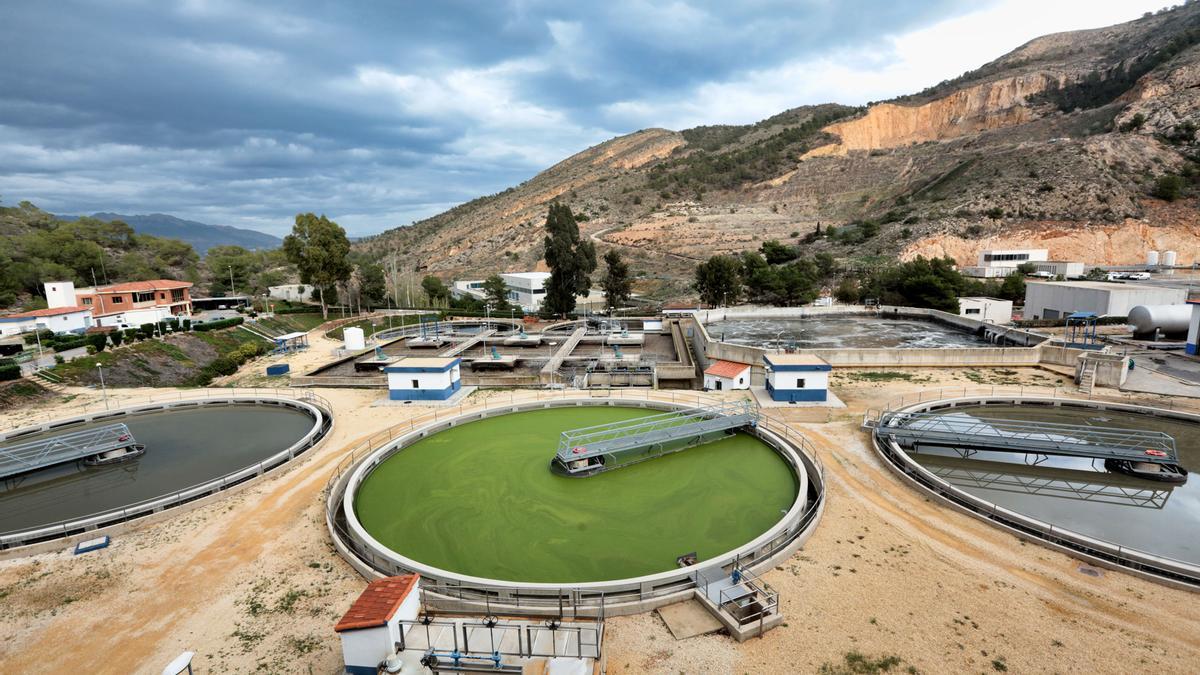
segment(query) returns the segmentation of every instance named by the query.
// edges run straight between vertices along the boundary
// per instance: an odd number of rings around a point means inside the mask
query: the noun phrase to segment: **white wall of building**
[[[48,308],[74,307],[78,305],[76,298],[76,290],[72,281],[57,281],[55,282],[48,282],[44,284]]]
[[[748,368],[734,377],[720,377],[708,374],[704,374],[704,390],[745,390],[750,388],[750,369]]]
[[[291,285],[274,286],[268,287],[268,295],[272,298],[294,302],[304,302],[312,299],[315,291],[315,287],[308,284],[289,284]]]
[[[823,390],[828,388],[829,371],[772,370],[767,373],[768,379],[774,388],[786,390],[798,389],[803,390]],[[803,386],[797,386],[800,380],[804,381]]]
[[[1025,317],[1038,319],[1061,318],[1073,312],[1093,312],[1101,316],[1127,316],[1130,310],[1137,305],[1165,305],[1184,304],[1187,299],[1187,289],[1145,285],[1082,281],[1078,282],[1028,282],[1026,286],[1025,307]]]
[[[126,327],[135,328],[147,323],[154,323],[175,318],[170,312],[170,308],[166,306],[131,310],[103,316],[96,318],[97,325],[108,327]]]
[[[1044,249],[995,249],[982,251],[978,254],[977,265],[981,267],[998,267],[1015,268],[1026,262],[1048,261],[1048,250]]]
[[[959,299],[959,315],[968,318],[999,324],[1007,324],[1012,320],[1013,305],[1011,301],[985,297],[966,297]]]

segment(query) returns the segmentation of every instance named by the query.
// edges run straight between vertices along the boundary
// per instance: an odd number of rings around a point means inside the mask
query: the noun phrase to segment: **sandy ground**
[[[781,592],[786,624],[765,636],[740,645],[719,634],[676,642],[655,613],[610,619],[607,626],[608,664],[611,673],[805,673],[857,651],[873,658],[894,656],[921,672],[1194,672],[1200,660],[1200,613],[1196,595],[1107,570],[1094,577],[1080,571],[1081,563],[939,506],[898,482],[874,456],[859,425],[863,409],[903,393],[937,386],[1020,385],[1070,386],[1056,374],[1032,368],[1001,371],[909,370],[902,377],[838,371],[833,386],[850,407],[821,424],[795,423],[816,444],[826,467],[831,492],[824,520],[804,549],[764,577]],[[336,409],[336,428],[324,445],[281,473],[203,507],[117,535],[111,548],[77,557],[63,551],[0,561],[0,673],[43,671],[47,665],[80,664],[97,673],[156,673],[183,649],[196,650],[195,672],[340,673],[340,646],[331,626],[366,584],[332,550],[322,517],[322,492],[338,458],[371,433],[426,410],[368,407],[379,391],[322,390]],[[0,417],[5,426],[35,415],[74,410],[99,398],[96,392],[73,389],[70,399]],[[329,350],[315,348],[292,359],[324,361]],[[115,397],[145,397],[146,391],[116,392]],[[264,364],[256,361],[248,369],[261,374]]]

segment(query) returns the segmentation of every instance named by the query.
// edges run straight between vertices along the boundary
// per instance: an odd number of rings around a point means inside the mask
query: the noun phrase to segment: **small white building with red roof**
[[[742,363],[722,360],[716,360],[704,372],[704,379],[703,388],[707,391],[738,390],[746,390],[750,388],[751,372],[751,365]]]
[[[394,653],[395,645],[402,642],[403,629],[401,621],[415,621],[419,612],[419,575],[410,574],[373,580],[336,625],[334,629],[341,637],[346,673],[353,675],[377,675],[379,665]]]
[[[49,330],[55,333],[83,333],[94,325],[91,309],[84,306],[67,306],[0,315],[0,336],[10,336],[42,330]]]

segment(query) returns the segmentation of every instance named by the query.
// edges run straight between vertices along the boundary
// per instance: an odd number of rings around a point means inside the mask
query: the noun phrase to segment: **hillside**
[[[965,262],[990,241],[1009,244],[1053,242],[1052,251],[1098,263],[1135,263],[1151,248],[1175,248],[1186,263],[1199,256],[1192,198],[1200,104],[1200,5],[1194,3],[1117,26],[1043,36],[980,68],[920,92],[860,109],[831,105],[798,107],[752,125],[711,126],[681,131],[650,129],[615,138],[562,161],[519,186],[462,205],[430,219],[357,242],[357,249],[375,255],[396,254],[408,268],[450,277],[538,267],[542,222],[548,202],[561,198],[582,214],[581,230],[605,247],[616,247],[631,256],[635,272],[643,275],[639,290],[661,298],[684,294],[694,260],[719,252],[745,250],[769,239],[804,241],[813,251],[828,251],[852,266],[871,265],[880,258],[946,252]],[[1175,173],[1183,176],[1183,199],[1157,199],[1156,180]],[[808,236],[819,224],[838,228],[836,238]]]
[[[138,233],[159,237],[176,239],[189,243],[201,257],[211,248],[225,245],[240,246],[249,250],[261,250],[277,248],[282,245],[282,240],[278,237],[253,230],[221,225],[214,225],[178,218],[167,214],[127,215],[103,212],[90,216],[96,219],[110,221],[115,220],[124,222],[132,227]],[[72,220],[76,217],[60,216],[63,220]]]

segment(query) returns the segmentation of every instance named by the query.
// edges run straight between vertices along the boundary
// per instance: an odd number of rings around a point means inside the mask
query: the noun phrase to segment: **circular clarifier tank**
[[[780,525],[789,514],[799,513],[798,496],[804,492],[804,468],[757,435],[743,432],[680,452],[584,478],[559,476],[548,469],[562,431],[657,414],[663,410],[605,405],[573,405],[502,414],[451,426],[400,448],[386,448],[363,464],[347,495],[346,510],[369,547],[429,575],[536,584],[566,584],[623,580],[677,570],[677,558],[694,552],[701,564],[739,549]]]
[[[125,424],[138,444],[145,445],[145,453],[119,463],[93,466],[84,461],[74,461],[0,479],[0,533],[7,545],[26,543],[17,534],[57,527],[66,535],[74,528],[62,524],[100,516],[98,525],[127,519],[137,513],[136,506],[161,500],[163,506],[210,493],[248,479],[286,460],[315,443],[329,426],[328,414],[316,406],[297,401],[231,400],[210,400],[193,402],[185,401],[58,423],[49,431],[11,434],[0,440],[0,447],[118,423]],[[129,515],[120,512],[135,507]]]

